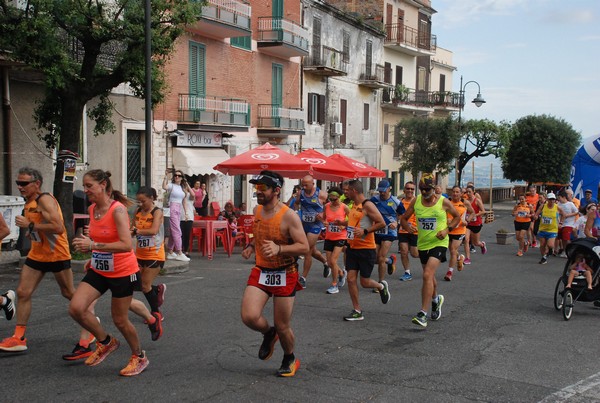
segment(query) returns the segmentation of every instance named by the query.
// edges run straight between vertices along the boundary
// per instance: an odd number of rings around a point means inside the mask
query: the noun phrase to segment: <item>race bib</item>
[[[313,212],[303,212],[302,215],[302,221],[304,222],[311,223],[316,221],[316,217],[317,213]]]
[[[356,227],[350,226],[348,226],[347,229],[347,239],[351,240],[355,238],[354,237]]]
[[[261,271],[259,279],[259,284],[270,287],[286,286],[286,270],[280,271]]]
[[[420,229],[424,231],[435,231],[437,226],[437,220],[434,218],[418,218],[418,224]]]
[[[31,242],[41,242],[41,240],[40,236],[37,231],[30,231],[29,234]]]
[[[93,253],[92,251],[91,267],[99,271],[110,272],[114,272],[114,258],[112,252],[102,252],[94,251]]]
[[[333,233],[340,233],[342,230],[343,229],[339,226],[332,223],[329,223],[328,228],[328,232]]]
[[[155,240],[154,236],[142,236],[138,235],[137,238],[137,247],[142,248],[155,247]]]
[[[552,218],[550,217],[546,217],[542,216],[542,222],[543,224],[548,225],[552,224]]]
[[[527,212],[525,211],[518,211],[517,216],[519,217],[523,217],[523,218],[527,216]]]
[[[386,235],[390,232],[389,231],[388,226],[385,227],[381,229],[376,231],[375,234]]]

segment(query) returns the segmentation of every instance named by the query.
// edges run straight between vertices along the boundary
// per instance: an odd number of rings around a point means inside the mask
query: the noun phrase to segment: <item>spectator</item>
[[[586,207],[588,203],[592,203],[598,204],[598,200],[593,197],[592,196],[592,190],[588,189],[586,189],[584,193],[585,198],[581,200],[580,205],[580,210],[582,210]]]

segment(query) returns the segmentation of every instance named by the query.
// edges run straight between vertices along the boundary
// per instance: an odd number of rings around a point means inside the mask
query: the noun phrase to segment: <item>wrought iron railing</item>
[[[287,130],[304,131],[304,126],[305,120],[304,111],[300,108],[284,108],[276,104],[258,104],[258,128],[263,128]]]
[[[384,82],[385,72],[385,68],[383,65],[375,64],[361,64],[361,72],[359,80],[362,81],[371,81]]]
[[[416,29],[400,24],[395,23],[393,24],[386,24],[385,28],[386,30],[386,34],[385,43],[390,43],[403,44],[415,48],[431,51],[435,51],[437,47],[437,39],[436,35],[420,32]]]
[[[199,96],[192,94],[179,94],[179,122],[194,122],[204,124],[246,126],[250,126],[250,107],[246,100],[232,98]]]
[[[247,5],[235,0],[206,0],[206,4],[202,8],[202,17],[240,27],[245,29],[250,30],[251,6]]]
[[[312,46],[311,48],[311,53],[309,57],[305,59],[305,67],[325,67],[340,71],[347,73],[348,71],[348,63],[346,59],[345,61],[343,52],[337,50],[326,46]]]
[[[459,93],[443,91],[418,91],[402,86],[397,86],[394,88],[387,88],[383,90],[382,101],[383,104],[405,104],[417,106],[424,106],[428,107],[441,106],[455,108],[460,108],[460,98]]]
[[[308,52],[309,44],[309,34],[308,30],[297,24],[281,17],[259,17],[258,25],[259,41],[270,42],[283,42],[297,47]]]

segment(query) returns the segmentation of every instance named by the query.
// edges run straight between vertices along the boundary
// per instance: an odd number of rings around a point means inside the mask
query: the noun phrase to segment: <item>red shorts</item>
[[[247,285],[256,287],[262,290],[270,296],[287,297],[291,297],[295,296],[296,291],[302,290],[302,286],[298,283],[298,273],[297,266],[293,265],[286,269],[282,269],[281,272],[285,271],[285,286],[279,286],[283,280],[280,271],[272,269],[261,269],[258,267],[253,267],[253,268],[247,282]],[[264,273],[262,279],[260,273]]]
[[[558,235],[559,239],[566,241],[568,241],[571,239],[571,235],[573,230],[573,227],[570,227],[566,226],[568,227],[563,227],[559,229]]]

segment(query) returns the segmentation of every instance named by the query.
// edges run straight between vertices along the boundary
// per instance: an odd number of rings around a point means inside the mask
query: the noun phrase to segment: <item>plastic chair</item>
[[[237,235],[233,239],[233,243],[234,245],[240,241],[245,242],[241,245],[244,246],[248,244],[253,236],[253,231],[254,215],[241,215],[238,219],[238,231]]]
[[[211,218],[216,219],[220,214],[221,210],[220,206],[218,202],[211,202],[210,205],[211,206],[210,208],[212,212],[212,213],[210,216]]]
[[[195,238],[197,242],[197,251],[202,253],[203,257],[205,255],[204,246],[203,232],[202,228],[196,227],[194,227],[192,231],[192,235],[190,238],[189,251],[193,251],[193,243]]]

